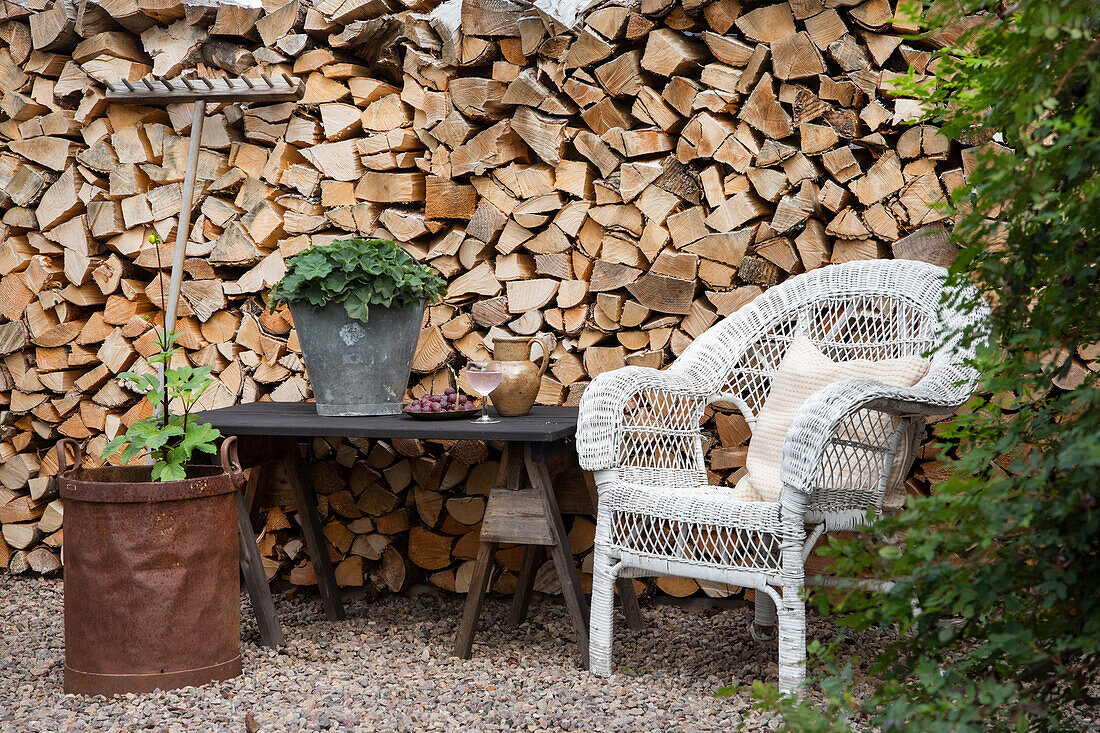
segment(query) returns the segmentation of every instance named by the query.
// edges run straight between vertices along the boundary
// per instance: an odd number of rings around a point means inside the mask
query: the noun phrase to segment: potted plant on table
[[[64,679],[65,692],[109,695],[179,687],[234,677],[242,673],[239,646],[240,602],[237,506],[236,491],[243,479],[232,437],[222,443],[220,467],[189,465],[194,452],[215,453],[219,430],[196,420],[190,412],[212,381],[209,367],[173,366],[175,333],[157,332],[158,352],[147,360],[163,369],[163,381],[157,372],[119,374],[120,379],[151,402],[153,415],[133,422],[125,433],[108,443],[103,459],[118,454],[123,465],[84,468],[79,444],[68,438],[58,442],[58,485],[65,504],[65,560],[64,589],[66,661]],[[147,465],[125,465],[144,454],[152,461]],[[66,448],[75,454],[70,464]]]
[[[417,261],[391,240],[352,238],[305,250],[290,260],[285,276],[271,290],[268,303],[271,310],[284,303],[289,306],[303,351],[306,369],[314,392],[318,414],[332,416],[399,414],[426,305],[441,298],[446,284],[435,271]]]

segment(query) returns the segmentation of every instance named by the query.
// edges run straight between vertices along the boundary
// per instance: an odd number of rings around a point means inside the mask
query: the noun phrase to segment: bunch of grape
[[[405,405],[404,411],[412,413],[471,411],[478,409],[474,400],[462,394],[457,394],[455,388],[447,387],[442,395],[434,395],[430,394],[422,396],[419,400],[414,401]]]

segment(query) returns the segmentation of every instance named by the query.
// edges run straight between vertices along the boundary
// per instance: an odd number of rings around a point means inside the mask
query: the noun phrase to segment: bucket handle
[[[243,484],[244,478],[243,470],[238,458],[237,449],[237,440],[236,436],[229,436],[222,442],[220,452],[220,458],[221,466],[226,473],[231,476],[234,482],[239,486]]]
[[[57,465],[58,463],[57,472],[59,475],[66,472],[71,467],[79,468],[82,464],[83,460],[83,452],[78,442],[70,438],[62,438],[56,445]],[[66,446],[71,447],[73,453],[74,459],[72,464],[68,464]]]

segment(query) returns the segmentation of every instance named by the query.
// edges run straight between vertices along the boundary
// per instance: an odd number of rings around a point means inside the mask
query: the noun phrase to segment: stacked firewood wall
[[[264,309],[264,295],[297,251],[353,234],[392,237],[450,281],[447,299],[430,309],[414,361],[413,395],[441,389],[466,359],[485,356],[498,334],[539,335],[552,356],[538,402],[575,405],[594,375],[625,365],[665,366],[709,326],[788,276],[830,263],[885,256],[950,261],[939,205],[974,159],[928,125],[912,125],[920,106],[890,90],[907,69],[929,76],[932,45],[903,39],[919,26],[886,0],[794,0],[778,3],[642,0],[641,5],[605,3],[574,18],[558,4],[543,10],[505,0],[450,0],[442,5],[371,0],[294,1],[260,8],[186,6],[175,0],[101,0],[100,4],[0,5],[0,409],[0,559],[15,573],[59,570],[63,509],[54,489],[52,443],[63,435],[85,442],[93,463],[108,440],[149,409],[113,377],[125,369],[147,370],[171,252],[148,243],[151,230],[173,242],[191,119],[189,109],[108,105],[103,81],[148,76],[288,73],[305,80],[306,93],[300,104],[210,106],[199,165],[201,192],[188,242],[180,320],[182,359],[211,366],[218,382],[206,400],[208,408],[255,400],[297,401],[311,396],[290,316]],[[448,590],[465,591],[486,495],[495,475],[501,446],[474,442],[315,440],[307,444],[339,583],[394,589],[424,578]],[[275,507],[256,517],[268,576],[313,583],[293,511]],[[741,418],[720,412],[706,428],[712,481],[732,485],[743,470],[748,430]],[[563,463],[560,478],[573,497],[570,539],[583,569],[594,533],[582,477]],[[934,456],[923,454],[909,486],[917,492],[939,479]],[[522,554],[505,552],[494,588],[509,591]],[[666,592],[685,595],[699,590],[694,581],[660,581]],[[539,587],[554,591],[554,572],[546,567]]]

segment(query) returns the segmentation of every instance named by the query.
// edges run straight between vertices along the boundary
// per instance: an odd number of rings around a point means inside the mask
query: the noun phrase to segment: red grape
[[[444,389],[443,394],[425,394],[407,404],[403,408],[405,412],[412,413],[475,411],[479,409],[474,398],[457,392],[455,388],[449,387]]]

